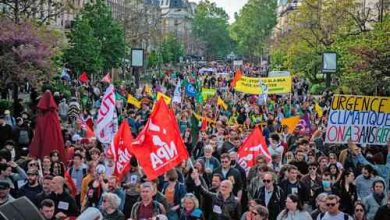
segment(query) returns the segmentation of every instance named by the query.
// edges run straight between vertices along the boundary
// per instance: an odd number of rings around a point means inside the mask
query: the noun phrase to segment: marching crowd
[[[309,91],[309,83],[303,78],[293,77],[291,94],[268,95],[265,100],[259,96],[236,92],[232,87],[233,72],[227,66],[217,66],[214,72],[201,72],[192,66],[178,72],[167,71],[164,75],[154,76],[149,86],[144,85],[136,89],[123,83],[116,87],[117,96],[116,109],[120,123],[127,120],[134,138],[142,131],[152,111],[157,91],[173,97],[178,87],[182,100],[170,104],[175,114],[181,135],[190,157],[178,166],[153,180],[147,178],[136,157],[131,157],[129,171],[119,179],[114,174],[115,157],[107,153],[107,148],[88,132],[93,130],[102,96],[107,83],[97,82],[64,81],[70,88],[71,96],[67,97],[58,91],[51,91],[58,108],[58,112],[66,154],[62,160],[58,151],[53,150],[42,158],[28,157],[29,148],[34,136],[38,101],[33,93],[30,107],[25,103],[16,111],[5,110],[0,117],[0,207],[24,196],[34,204],[46,220],[65,219],[149,220],[154,219],[185,220],[338,220],[378,220],[390,219],[390,139],[387,146],[361,146],[353,143],[332,145],[324,142],[329,108],[333,93],[327,90],[320,96],[312,96]],[[253,167],[244,167],[238,153],[239,148],[255,128],[260,128],[266,143],[269,155],[265,153],[257,154]],[[201,88],[215,89],[215,95],[202,97],[186,95],[186,87],[190,83],[200,94]],[[280,121],[293,116],[302,116],[302,122],[292,128]],[[247,76],[260,76],[259,69],[246,65],[242,71]],[[140,100],[140,106],[131,105],[124,99],[130,94]],[[218,103],[221,98],[223,104]]]

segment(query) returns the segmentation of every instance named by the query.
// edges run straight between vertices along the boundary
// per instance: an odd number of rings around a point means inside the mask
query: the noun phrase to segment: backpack
[[[349,220],[349,215],[345,213],[344,214],[344,220]],[[325,213],[321,213],[320,216],[320,220],[322,220],[323,216],[324,218]]]
[[[20,130],[18,139],[18,143],[22,145],[28,145],[30,143],[30,139],[28,131],[29,130],[23,129],[21,130]]]

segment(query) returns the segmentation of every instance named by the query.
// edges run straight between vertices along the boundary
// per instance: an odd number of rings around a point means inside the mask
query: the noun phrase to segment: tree
[[[1,0],[2,5],[3,13],[6,17],[10,19],[16,23],[18,23],[24,20],[36,20],[41,24],[45,23],[54,18],[62,13],[67,9],[72,9],[73,5],[69,1],[43,0]]]
[[[264,46],[268,39],[271,33],[273,28],[276,24],[276,0],[249,0],[236,16],[235,22],[231,25],[230,30],[230,34],[234,41],[236,41],[240,52],[245,55],[254,56],[258,56],[262,55]]]
[[[2,83],[15,82],[20,82],[27,78],[32,84],[36,83],[42,79],[46,79],[56,71],[51,60],[58,50],[59,42],[59,38],[54,32],[30,22],[21,22],[17,24],[10,20],[5,18],[0,18],[0,77]]]
[[[280,34],[271,47],[271,56],[275,55],[276,52],[279,57],[280,53],[284,53],[285,59],[278,59],[283,63],[272,63],[272,66],[282,66],[283,69],[287,69],[295,73],[303,75],[313,83],[320,83],[324,81],[323,77],[319,77],[321,73],[322,52],[330,50],[333,44],[340,38],[357,33],[357,29],[351,16],[350,15],[356,13],[357,5],[355,0],[340,0],[336,1],[330,0],[306,0],[301,2],[297,9],[292,11],[287,11],[289,19],[289,24],[288,31]],[[270,61],[278,61],[275,58]]]
[[[184,56],[184,46],[181,44],[179,42],[176,37],[170,34],[166,36],[165,37],[161,45],[161,49],[162,62],[164,63],[168,63],[172,62],[174,63],[178,62],[180,57],[183,56]]]
[[[196,9],[192,24],[192,33],[195,38],[199,39],[203,42],[206,55],[207,58],[225,57],[231,49],[231,40],[229,36],[228,27],[228,16],[226,12],[221,8],[216,6],[216,4],[207,0],[199,3]]]
[[[85,71],[89,73],[100,73],[108,71],[112,68],[117,68],[122,62],[125,55],[125,49],[124,32],[122,26],[112,18],[112,13],[103,0],[97,0],[95,4],[88,3],[77,17],[69,35],[69,41],[70,47],[65,52],[64,56],[66,62],[78,72]]]

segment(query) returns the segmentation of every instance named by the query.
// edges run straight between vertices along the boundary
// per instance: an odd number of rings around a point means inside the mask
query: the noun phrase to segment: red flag
[[[95,134],[93,130],[93,126],[92,129],[89,122],[91,119],[91,118],[87,120],[87,122],[81,119],[79,119],[79,120],[81,124],[82,129],[84,129],[86,133],[85,138],[86,139],[90,140],[91,139],[95,137]],[[93,124],[93,121],[92,122]]]
[[[64,175],[65,182],[69,189],[72,196],[75,197],[77,194],[77,189],[75,184],[69,173],[69,170],[67,170]]]
[[[150,117],[144,128],[138,136],[136,140],[131,147],[131,151],[138,160],[149,180],[152,180],[163,174],[188,158],[188,153],[182,139],[181,138],[176,119],[172,110],[171,111],[161,97],[156,104]]]
[[[130,167],[130,160],[132,156],[130,153],[130,149],[133,141],[133,136],[132,138],[131,130],[128,124],[127,120],[123,120],[118,130],[113,139],[110,147],[108,150],[108,155],[112,155],[115,164],[114,175],[119,178],[117,180],[121,180],[123,176],[124,175],[129,171]]]
[[[199,130],[203,131],[207,130],[207,121],[206,117],[202,117],[201,125],[201,129]]]
[[[231,86],[234,87],[235,87],[237,81],[239,81],[243,75],[240,69],[237,69],[237,71],[235,73],[233,81],[231,82]]]
[[[267,162],[271,162],[271,156],[267,147],[265,139],[259,127],[256,127],[240,147],[238,153],[239,160],[239,164],[247,171],[253,166],[255,165],[256,161],[256,157],[259,155],[264,155],[265,158]]]
[[[110,73],[107,73],[102,79],[101,81],[104,82],[111,83],[112,79],[111,78]]]
[[[87,73],[85,71],[80,75],[79,80],[80,81],[83,83],[87,83],[89,81]]]

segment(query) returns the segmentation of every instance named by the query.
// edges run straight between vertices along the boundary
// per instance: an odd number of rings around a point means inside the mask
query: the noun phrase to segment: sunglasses
[[[355,212],[364,212],[364,210],[362,209],[355,209]]]
[[[34,173],[27,173],[27,176],[36,176],[36,174]]]
[[[28,164],[28,166],[37,166],[39,165],[35,163],[32,163]]]
[[[309,167],[309,170],[316,170],[318,168],[314,167]]]
[[[229,163],[229,161],[221,161],[221,163]]]
[[[326,205],[329,207],[333,207],[338,203],[327,203]]]
[[[263,183],[271,183],[271,180],[267,179],[265,179],[264,178]]]

